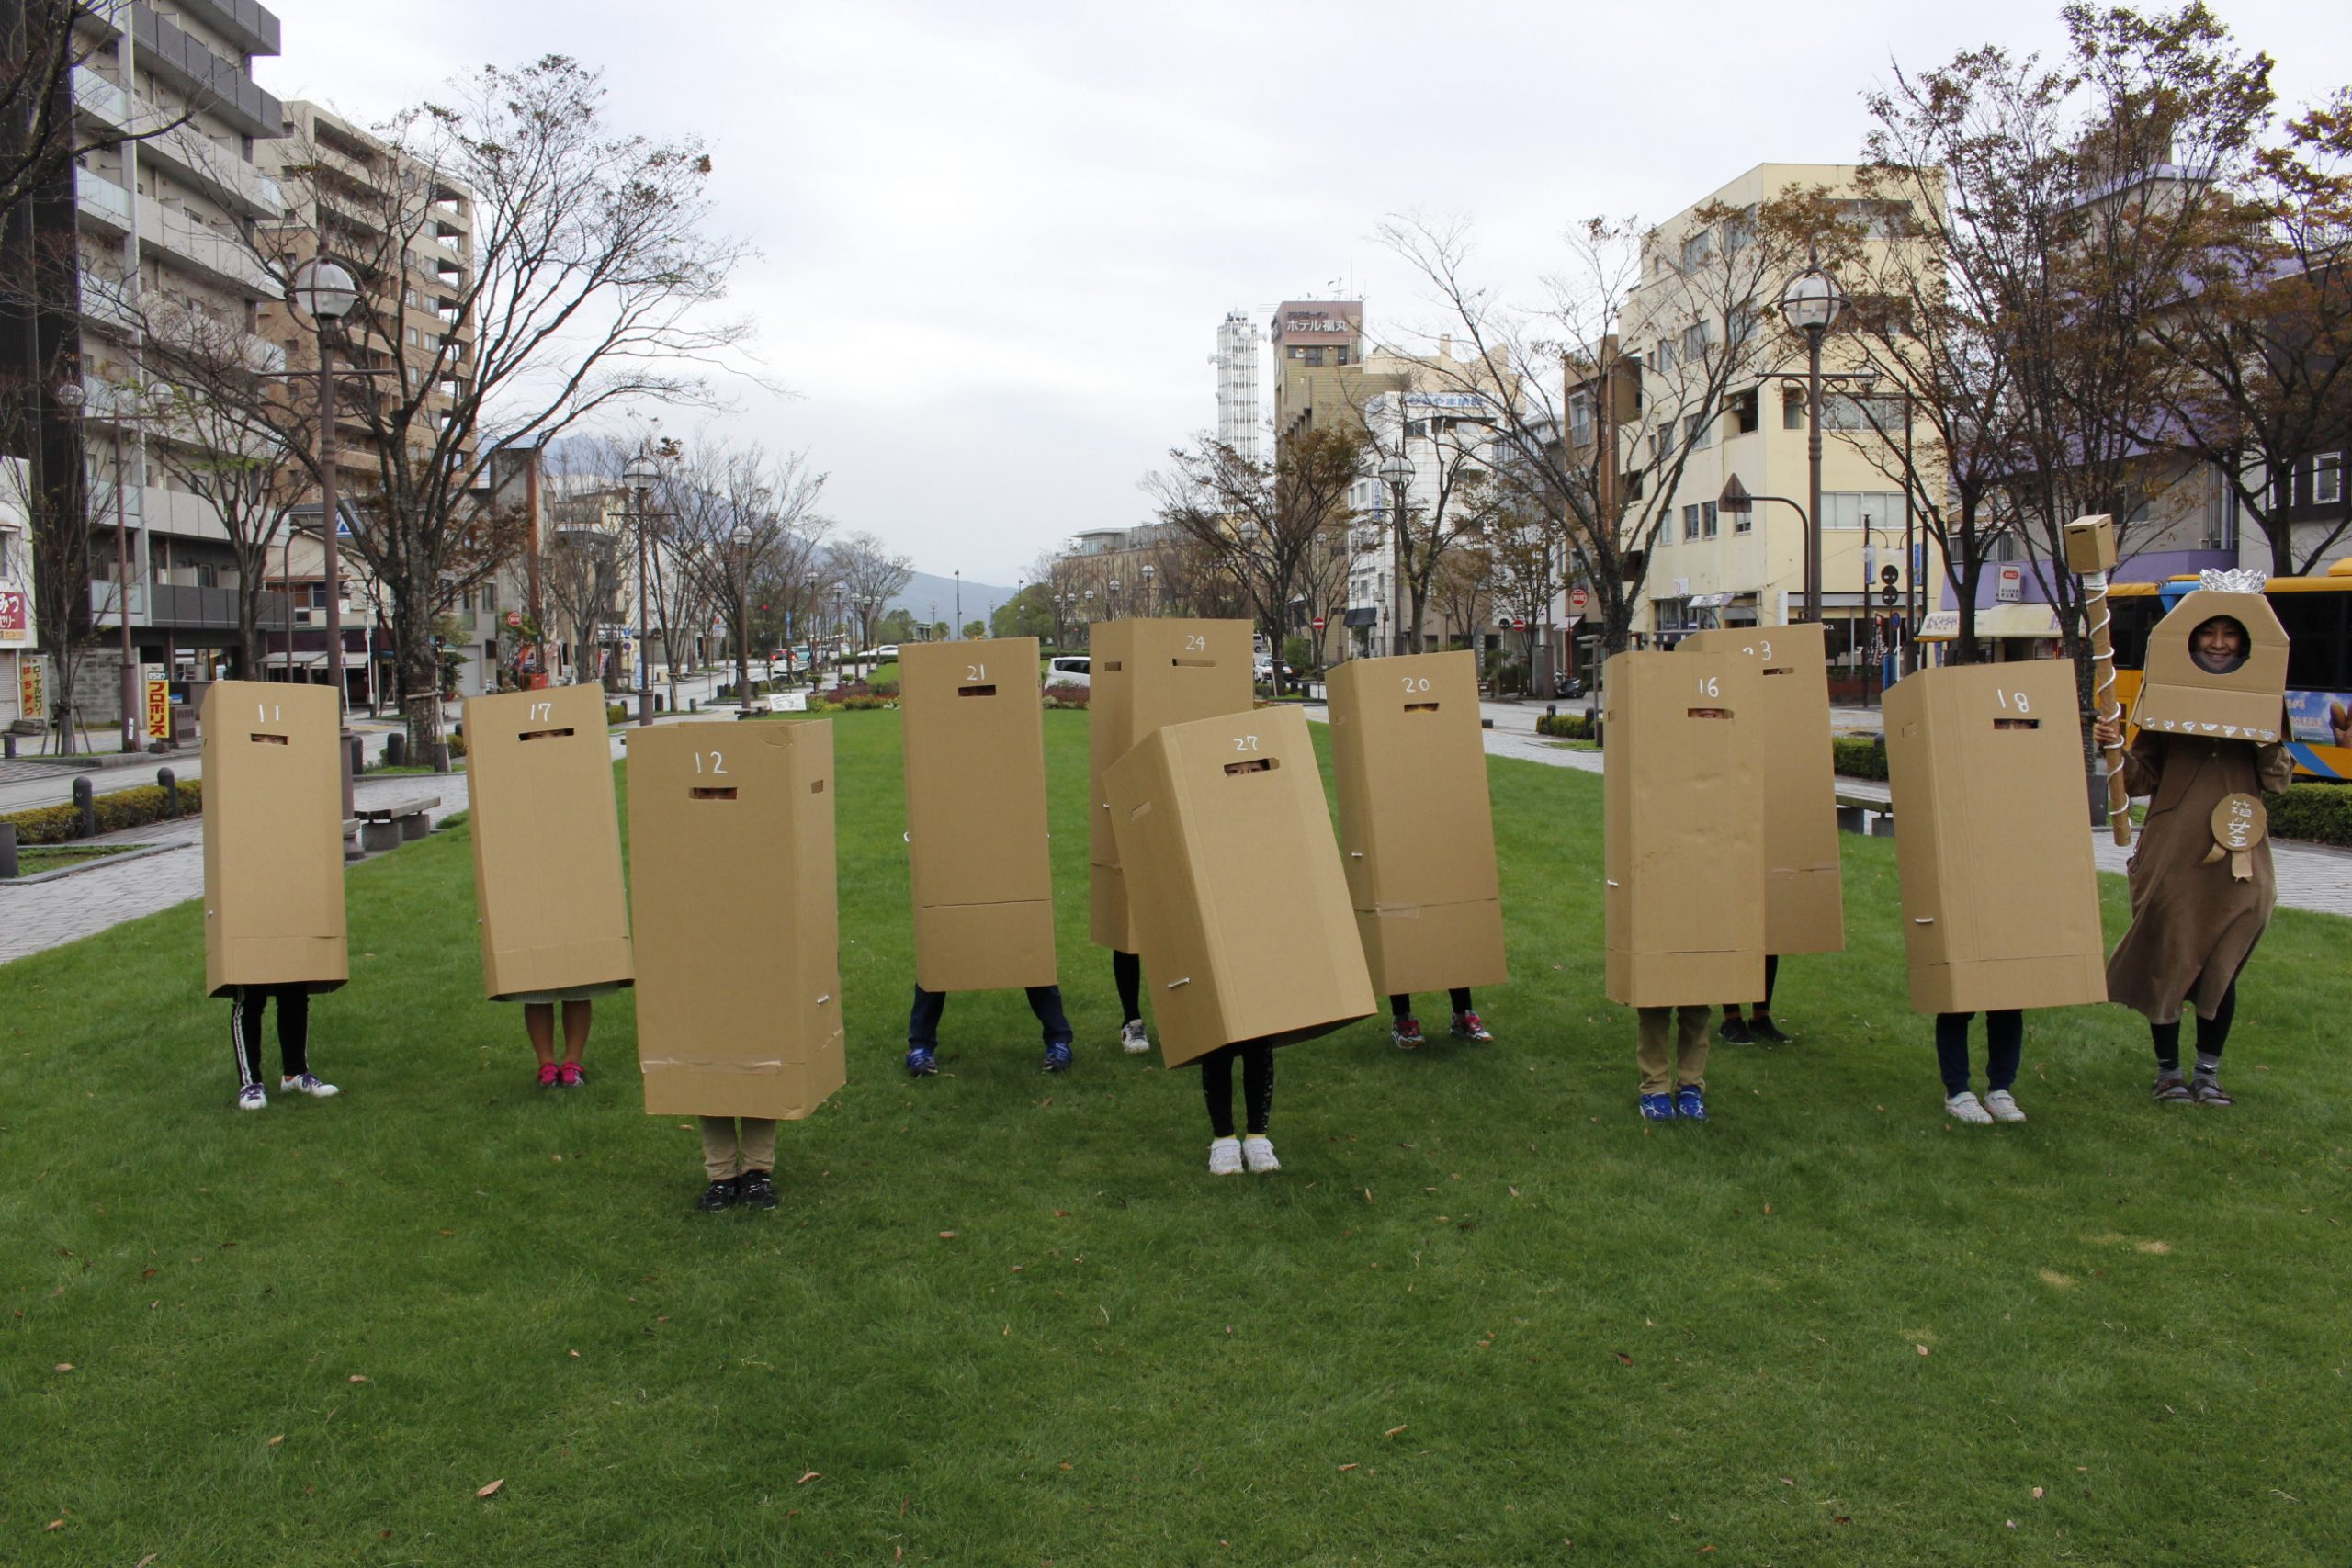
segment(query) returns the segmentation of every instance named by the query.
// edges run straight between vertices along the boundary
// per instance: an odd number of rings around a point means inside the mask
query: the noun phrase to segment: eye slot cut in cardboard
[[[1272,771],[1279,765],[1277,758],[1257,758],[1242,761],[1226,764],[1225,771],[1228,775],[1238,775]]]
[[[690,790],[690,797],[696,800],[710,800],[731,801],[738,799],[738,790],[734,787],[695,787]]]
[[[1212,660],[1182,658],[1170,659],[1171,667],[1182,669],[1214,669],[1218,667],[1218,661]]]
[[[548,739],[560,739],[571,737],[575,732],[574,728],[565,728],[523,731],[518,736],[518,739],[525,742]]]
[[[1411,703],[1404,705],[1404,711],[1409,714],[1436,713],[1440,711],[1441,705],[1435,701],[1426,703]]]
[[[957,694],[958,697],[993,697],[997,693],[997,686],[991,684],[969,685],[959,687]]]
[[[290,743],[288,736],[255,733],[249,738],[254,743],[284,746]]]

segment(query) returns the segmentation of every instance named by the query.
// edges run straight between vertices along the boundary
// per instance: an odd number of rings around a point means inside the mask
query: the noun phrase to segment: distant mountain
[[[907,590],[886,604],[886,610],[905,608],[919,623],[934,619],[947,622],[953,628],[960,626],[956,615],[959,586],[953,577],[917,572]],[[965,580],[961,583],[962,621],[989,618],[992,606],[1003,604],[1012,594],[1012,588]]]

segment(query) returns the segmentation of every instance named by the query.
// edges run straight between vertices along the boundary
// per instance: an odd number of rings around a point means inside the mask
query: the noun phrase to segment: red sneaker
[[[581,1086],[584,1081],[584,1074],[580,1063],[568,1061],[561,1065],[557,1080],[561,1087],[572,1088]]]
[[[537,1069],[537,1082],[540,1088],[555,1087],[559,1081],[559,1069],[554,1063],[541,1063]]]
[[[1495,1038],[1486,1028],[1476,1011],[1454,1013],[1451,1032],[1456,1038],[1477,1043],[1490,1043]]]

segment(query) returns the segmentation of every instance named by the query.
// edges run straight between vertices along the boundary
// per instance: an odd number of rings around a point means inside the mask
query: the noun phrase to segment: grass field
[[[1080,1056],[1068,1077],[1039,1076],[1035,1028],[1017,993],[954,999],[934,1080],[899,1074],[910,951],[895,713],[837,719],[849,1087],[816,1117],[782,1130],[778,1212],[701,1216],[695,1134],[640,1112],[628,998],[600,1005],[584,1090],[539,1092],[515,1011],[481,1001],[466,833],[443,834],[351,873],[353,983],[314,1006],[312,1062],[345,1095],[236,1112],[223,1004],[204,1000],[195,904],[0,970],[1,1562],[61,1564],[1103,1563],[2340,1564],[2352,1558],[2347,1101],[2341,1058],[2346,924],[2283,911],[2245,979],[2227,1111],[2149,1105],[2144,1027],[2120,1008],[2033,1016],[2015,1129],[1947,1124],[1924,1021],[1906,1010],[1891,844],[1847,837],[1849,952],[1786,963],[1778,1010],[1798,1044],[1717,1052],[1710,1126],[1637,1121],[1629,1015],[1600,1000],[1600,780],[1508,760],[1491,765],[1515,980],[1479,998],[1498,1043],[1397,1054],[1373,1022],[1281,1053],[1276,1178],[1209,1179],[1196,1081],[1118,1055],[1107,961],[1085,943],[1084,716],[1047,714],[1064,973]]]

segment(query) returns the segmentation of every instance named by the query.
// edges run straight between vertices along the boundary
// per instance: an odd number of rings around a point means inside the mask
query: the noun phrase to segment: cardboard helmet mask
[[[2265,596],[2231,581],[2228,587],[2205,587],[2191,591],[2158,624],[2148,638],[2143,683],[2131,716],[2133,724],[2144,730],[2270,743],[2281,739],[2290,639]],[[2209,630],[2216,621],[2238,633],[2235,654]]]

